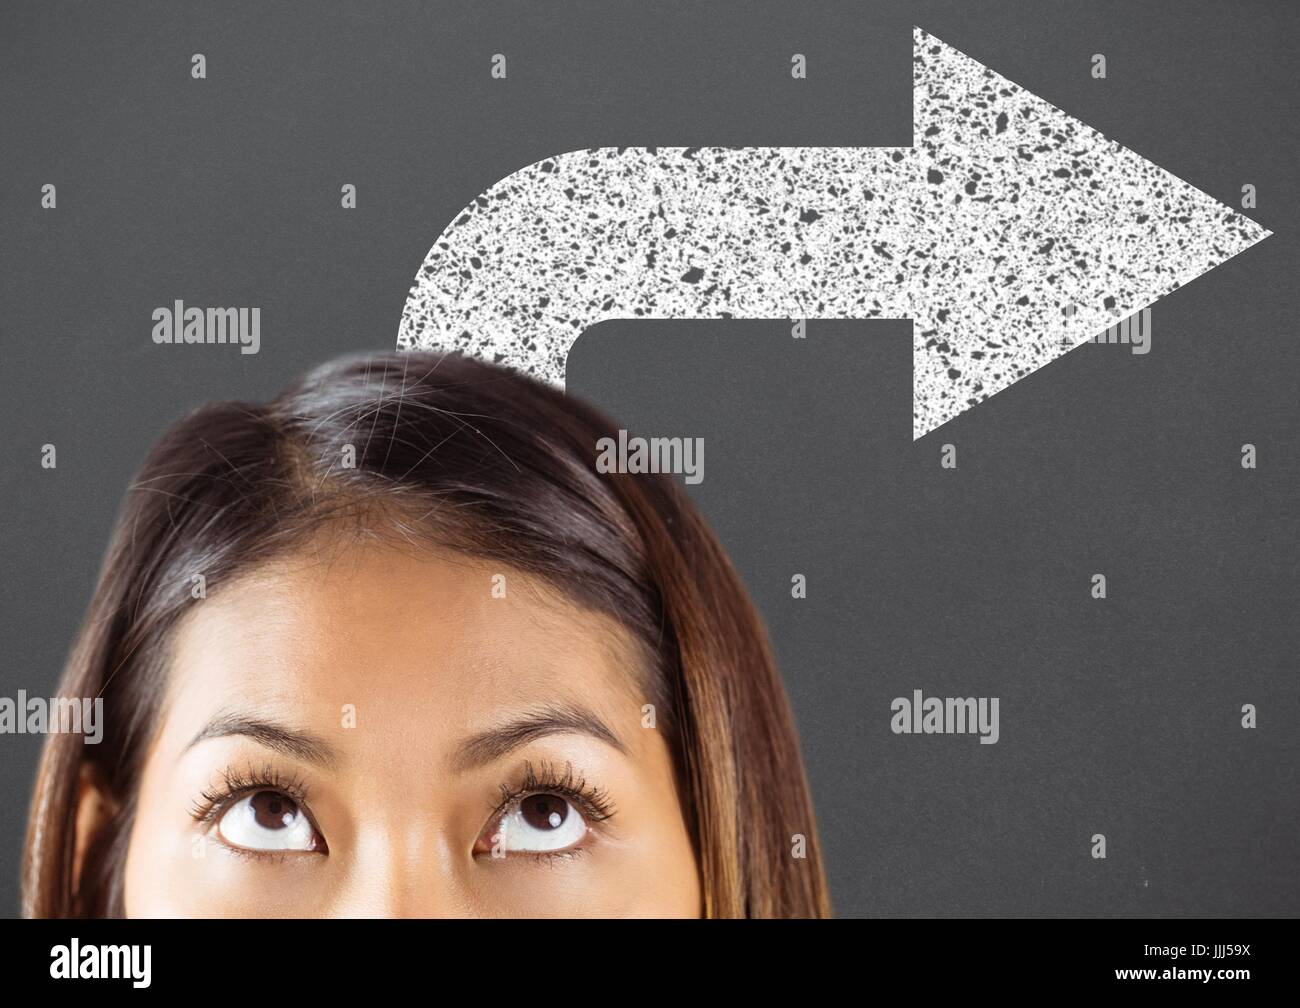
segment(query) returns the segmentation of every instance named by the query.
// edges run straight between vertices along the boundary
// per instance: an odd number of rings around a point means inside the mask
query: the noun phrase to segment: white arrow
[[[611,318],[913,318],[914,436],[918,438],[1267,236],[1271,232],[923,31],[914,30],[913,147],[598,148],[547,158],[513,173],[476,198],[440,236],[423,263],[406,302],[397,347],[455,349],[502,362],[562,386],[569,347],[587,327]]]

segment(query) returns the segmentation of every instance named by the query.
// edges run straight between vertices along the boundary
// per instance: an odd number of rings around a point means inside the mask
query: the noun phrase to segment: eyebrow
[[[185,747],[186,751],[205,740],[236,736],[246,737],[274,751],[320,766],[332,765],[338,759],[335,750],[318,736],[255,717],[239,713],[223,712],[214,715]]]
[[[458,746],[452,758],[452,767],[461,772],[488,764],[537,739],[560,734],[583,734],[606,744],[626,755],[627,748],[613,731],[594,713],[582,707],[571,705],[549,705],[526,713],[510,721],[469,737]]]

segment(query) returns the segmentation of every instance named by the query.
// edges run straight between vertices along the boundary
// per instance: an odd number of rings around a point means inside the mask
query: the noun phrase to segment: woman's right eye
[[[292,798],[280,791],[258,790],[247,794],[231,803],[221,814],[217,822],[217,832],[220,840],[232,847],[252,851],[288,851],[325,852],[324,841],[303,808]]]

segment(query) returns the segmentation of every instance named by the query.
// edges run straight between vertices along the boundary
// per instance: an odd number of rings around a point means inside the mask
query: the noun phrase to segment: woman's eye
[[[291,798],[281,792],[269,789],[250,793],[232,803],[221,815],[217,824],[217,831],[221,839],[231,846],[256,851],[315,851],[323,849],[323,840],[302,808]]]
[[[573,804],[562,796],[546,793],[534,793],[514,801],[488,830],[484,838],[484,845],[487,849],[504,852],[554,852],[571,848],[583,839],[589,829],[586,820]]]

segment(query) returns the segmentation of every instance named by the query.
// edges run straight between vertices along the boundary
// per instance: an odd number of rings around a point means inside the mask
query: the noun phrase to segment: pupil
[[[521,804],[521,812],[526,823],[531,827],[539,830],[548,831],[556,829],[563,824],[567,816],[568,804],[564,799],[553,795],[533,795],[525,799]]]
[[[251,801],[256,823],[263,828],[273,830],[283,829],[291,824],[297,813],[296,803],[282,794],[270,791],[263,791],[254,795]]]

